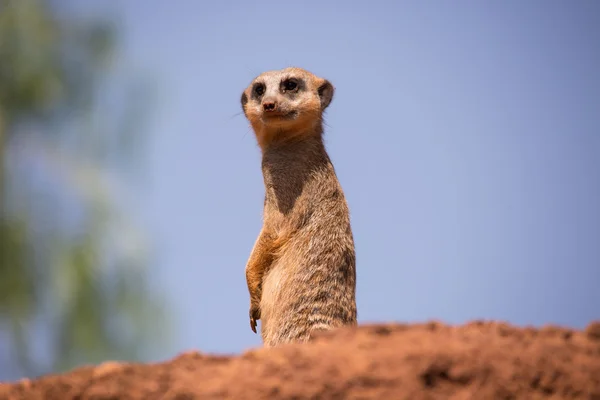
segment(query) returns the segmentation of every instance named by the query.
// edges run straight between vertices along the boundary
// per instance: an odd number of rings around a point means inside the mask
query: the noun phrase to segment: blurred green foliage
[[[149,96],[143,83],[128,77],[113,85],[116,36],[114,26],[105,22],[61,17],[49,2],[41,0],[0,0],[0,336],[9,338],[9,357],[0,358],[0,374],[33,376],[52,371],[61,371],[83,363],[96,363],[106,359],[139,360],[150,345],[156,346],[165,333],[162,304],[150,289],[147,274],[148,256],[144,239],[122,200],[136,180],[135,167],[143,142],[140,125]]]

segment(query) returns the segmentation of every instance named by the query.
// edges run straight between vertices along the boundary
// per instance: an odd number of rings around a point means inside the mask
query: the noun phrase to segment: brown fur
[[[246,267],[246,275],[250,299],[250,323],[252,330],[256,333],[256,321],[262,319],[261,332],[264,344],[268,347],[288,342],[309,340],[312,332],[356,323],[355,281],[356,281],[354,244],[347,203],[322,139],[322,114],[332,100],[334,88],[328,81],[299,68],[287,68],[282,70],[265,72],[256,78],[242,94],[242,108],[253,129],[262,152],[262,169],[266,191],[262,229],[252,251]]]

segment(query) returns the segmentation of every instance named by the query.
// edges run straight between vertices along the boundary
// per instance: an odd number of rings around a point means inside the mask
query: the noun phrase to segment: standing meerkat
[[[245,269],[250,299],[250,327],[256,333],[256,320],[262,320],[261,333],[264,345],[268,347],[290,342],[304,342],[310,339],[312,332],[348,325],[356,325],[357,316],[355,296],[356,279],[354,243],[346,200],[323,142],[323,113],[332,100],[334,88],[330,82],[300,68],[287,68],[282,70],[265,72],[253,80],[241,96],[242,108],[253,129],[262,153],[262,169],[265,187],[263,226],[253,248]]]

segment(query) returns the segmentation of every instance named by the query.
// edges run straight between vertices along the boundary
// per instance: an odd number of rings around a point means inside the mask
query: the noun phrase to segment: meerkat
[[[355,250],[347,202],[323,142],[323,113],[333,99],[334,87],[330,82],[303,69],[291,67],[281,70],[265,72],[253,80],[241,96],[242,109],[254,132],[262,154],[262,168],[265,190],[262,228],[249,257],[245,271],[250,300],[250,328],[256,333],[257,320],[261,320],[261,335],[265,348],[285,343],[309,341],[315,331],[357,324]]]

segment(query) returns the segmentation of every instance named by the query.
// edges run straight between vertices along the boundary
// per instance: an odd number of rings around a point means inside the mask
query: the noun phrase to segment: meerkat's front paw
[[[250,326],[253,332],[257,334],[256,325],[257,327],[257,323],[256,321],[260,319],[261,315],[260,314],[260,309],[258,305],[251,304],[251,306],[249,312],[250,322]]]

